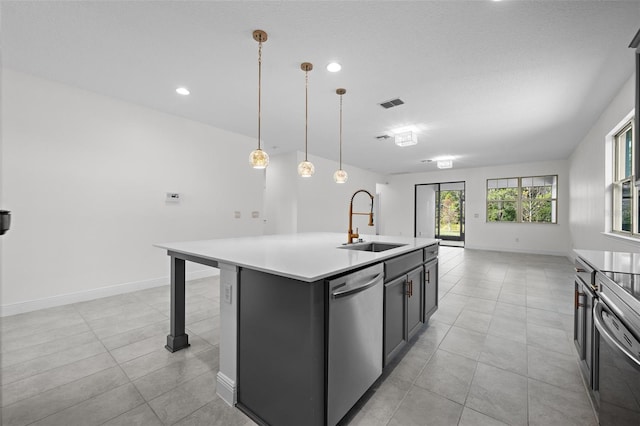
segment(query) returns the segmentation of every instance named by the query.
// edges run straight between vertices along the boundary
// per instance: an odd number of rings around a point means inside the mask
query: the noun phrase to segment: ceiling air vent
[[[387,109],[404,104],[404,103],[401,99],[397,98],[391,100],[380,103],[379,105],[386,109]]]

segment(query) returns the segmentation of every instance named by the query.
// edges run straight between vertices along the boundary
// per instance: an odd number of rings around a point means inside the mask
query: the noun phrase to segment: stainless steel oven
[[[599,298],[594,305],[593,318],[599,340],[598,373],[599,420],[601,426],[640,426],[640,297],[640,287],[636,287],[634,276],[619,274],[604,274],[598,273],[596,278],[599,289]]]

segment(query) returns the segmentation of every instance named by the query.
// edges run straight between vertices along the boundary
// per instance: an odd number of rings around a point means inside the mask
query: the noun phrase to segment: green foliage
[[[535,222],[552,223],[552,213],[551,188],[547,186],[543,186],[539,187],[524,187],[522,190],[522,222]]]
[[[451,233],[453,230],[451,225],[457,225],[458,230],[460,223],[460,191],[440,191],[440,204],[439,202],[440,209],[439,215],[440,219],[440,232],[442,233],[446,232]]]
[[[520,202],[521,216],[520,221],[525,222],[552,223],[552,192],[550,186],[531,186],[522,188],[520,197],[517,188],[491,188],[487,189],[487,222],[518,222],[518,201]]]

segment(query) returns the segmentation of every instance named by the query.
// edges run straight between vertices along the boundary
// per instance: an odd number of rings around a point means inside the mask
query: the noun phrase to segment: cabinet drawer
[[[407,272],[423,263],[423,250],[421,249],[407,254],[396,257],[384,262],[385,278],[385,283]]]
[[[584,261],[578,257],[577,257],[575,261],[575,269],[576,275],[583,283],[592,288],[596,287],[595,286],[595,270]]]
[[[424,256],[423,258],[423,262],[428,262],[433,259],[437,258],[438,254],[439,247],[438,244],[434,244],[423,249]]]

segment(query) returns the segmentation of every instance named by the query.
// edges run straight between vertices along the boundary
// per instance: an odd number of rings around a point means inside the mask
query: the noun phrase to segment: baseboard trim
[[[472,250],[480,250],[511,253],[528,254],[546,255],[555,256],[560,256],[564,257],[568,256],[566,252],[558,251],[543,250],[527,249],[507,248],[503,247],[490,247],[466,244],[464,248]]]
[[[219,396],[230,406],[235,406],[237,401],[236,385],[234,381],[227,376],[221,372],[217,372],[217,382],[216,391]]]
[[[103,287],[79,292],[71,293],[0,306],[0,317],[4,317],[18,314],[75,303],[137,291],[161,286],[170,284],[170,277],[163,277]],[[207,268],[207,269],[188,272],[186,275],[186,280],[194,280],[207,277],[219,275],[219,270],[216,268]]]

